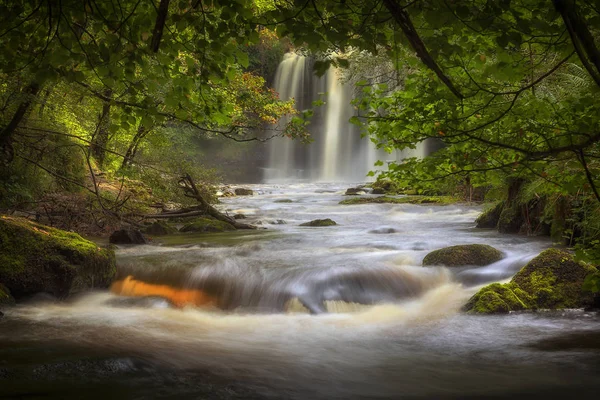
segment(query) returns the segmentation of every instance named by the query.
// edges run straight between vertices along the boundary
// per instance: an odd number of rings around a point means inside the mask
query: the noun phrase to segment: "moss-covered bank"
[[[596,268],[588,264],[575,261],[571,254],[557,249],[550,249],[541,253],[518,272],[508,284],[492,284],[483,288],[473,296],[465,306],[464,310],[470,313],[505,313],[512,311],[546,309],[580,308],[591,306],[594,302],[594,295],[583,290],[582,286],[586,276],[596,271]]]
[[[459,266],[474,265],[481,266],[490,264],[503,258],[503,253],[491,246],[483,244],[470,244],[468,245],[460,245],[452,246],[436,250],[426,255],[423,261],[424,266],[440,265],[449,266]]]
[[[347,205],[377,203],[408,204],[433,204],[446,205],[458,202],[457,198],[450,196],[411,196],[399,197],[380,196],[376,197],[356,197],[343,200],[338,204]]]
[[[79,235],[39,224],[26,219],[0,216],[0,282],[6,286],[15,298],[41,292],[51,293],[59,298],[91,288],[108,287],[115,273],[115,258],[113,250],[100,248],[94,243],[84,239]]]

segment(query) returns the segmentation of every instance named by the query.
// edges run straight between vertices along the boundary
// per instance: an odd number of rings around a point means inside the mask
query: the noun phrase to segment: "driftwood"
[[[233,218],[222,213],[210,204],[205,199],[197,188],[193,180],[188,173],[180,178],[179,183],[180,187],[184,190],[184,196],[197,200],[200,204],[194,207],[189,207],[177,210],[167,211],[157,214],[151,214],[141,215],[142,217],[147,218],[165,219],[174,218],[178,218],[208,215],[218,220],[229,223],[237,229],[257,229],[257,227],[253,225],[241,223]]]

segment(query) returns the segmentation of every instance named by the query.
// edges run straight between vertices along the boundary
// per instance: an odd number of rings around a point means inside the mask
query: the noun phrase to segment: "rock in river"
[[[139,230],[135,229],[122,229],[113,232],[108,239],[111,244],[147,244],[148,242],[144,235]]]
[[[455,266],[465,266],[470,265],[483,266],[498,261],[503,258],[503,253],[489,245],[481,244],[471,244],[467,245],[462,245],[452,246],[436,250],[426,255],[422,262],[424,266],[442,265],[450,267]]]
[[[190,232],[198,233],[219,232],[232,231],[236,229],[234,226],[226,222],[217,220],[212,218],[197,218],[197,219],[183,226],[179,231],[187,233]]]
[[[308,222],[300,224],[300,226],[321,227],[338,225],[336,224],[338,223],[328,218],[326,219],[318,219]]]
[[[593,293],[584,291],[582,287],[585,277],[598,270],[594,267],[585,263],[575,261],[572,255],[564,251],[556,249],[548,249],[532,260],[515,275],[509,283],[505,284],[494,283],[479,290],[468,302],[463,309],[469,313],[480,313],[484,314],[505,313],[512,311],[546,309],[580,308],[591,306],[595,299]]]

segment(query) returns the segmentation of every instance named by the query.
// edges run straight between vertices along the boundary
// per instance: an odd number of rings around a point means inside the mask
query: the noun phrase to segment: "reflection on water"
[[[497,316],[467,316],[458,311],[479,284],[509,277],[545,246],[546,242],[472,229],[478,208],[458,206],[336,205],[342,197],[331,185],[300,185],[289,187],[262,187],[263,195],[225,200],[230,213],[244,208],[252,221],[284,219],[288,224],[265,225],[279,233],[262,239],[251,235],[226,242],[208,237],[188,237],[190,246],[143,246],[119,250],[120,276],[113,292],[130,295],[146,294],[148,298],[122,296],[107,292],[90,293],[66,303],[30,303],[8,310],[0,325],[0,395],[45,398],[276,398],[286,399],[409,398],[545,398],[555,396],[596,398],[600,385],[597,376],[600,354],[595,340],[600,334],[599,315],[577,311]],[[431,249],[462,243],[489,243],[508,255],[504,260],[486,267],[455,270],[419,267],[422,259]],[[299,228],[300,222],[325,217],[335,219],[340,226],[324,228]],[[277,198],[292,198],[293,203],[274,203]]]

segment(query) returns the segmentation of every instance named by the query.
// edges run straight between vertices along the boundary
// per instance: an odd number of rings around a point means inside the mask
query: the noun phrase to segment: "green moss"
[[[327,218],[328,219],[318,219],[308,222],[299,225],[302,226],[319,227],[332,226],[337,225],[337,223],[331,219]]]
[[[338,204],[347,205],[377,203],[407,204],[437,204],[442,205],[453,204],[459,201],[457,198],[450,196],[414,196],[396,197],[380,196],[378,197],[356,197],[343,200]]]
[[[518,311],[528,308],[527,298],[523,298],[514,290],[515,286],[509,284],[505,285],[494,283],[483,288],[469,300],[465,308],[470,313],[483,313],[488,314],[507,313],[511,311]]]
[[[500,220],[500,215],[504,206],[504,202],[499,202],[486,210],[482,212],[482,213],[476,220],[476,228],[496,228],[498,224],[499,218]]]
[[[484,287],[466,303],[465,310],[470,313],[494,313],[523,310],[576,308],[586,307],[594,303],[593,294],[583,291],[583,283],[587,275],[596,271],[596,268],[588,264],[575,261],[572,255],[564,251],[556,249],[550,249],[541,253],[518,272],[509,284],[494,284]]]
[[[9,289],[7,287],[0,283],[0,306],[14,304],[14,299],[10,293]]]
[[[507,207],[503,208],[500,214],[497,226],[500,233],[518,233],[520,230],[523,223],[522,216],[520,210],[515,206],[511,207]]]
[[[488,245],[482,244],[471,244],[469,245],[462,245],[452,246],[436,250],[426,255],[423,261],[424,266],[438,265],[451,266],[455,266],[476,265],[481,266],[490,264],[503,258],[502,252]]]
[[[42,225],[23,218],[0,216],[0,279],[16,297],[42,291],[49,292],[60,297],[91,287],[104,287],[109,285],[116,271],[114,252],[109,249],[101,249],[94,243],[84,239],[78,234]]]
[[[232,231],[236,229],[234,226],[226,222],[210,218],[198,218],[192,222],[185,225],[179,231],[184,233],[191,232],[219,232]]]
[[[176,228],[163,221],[156,221],[144,229],[144,233],[150,235],[159,236],[177,233],[178,231]]]

